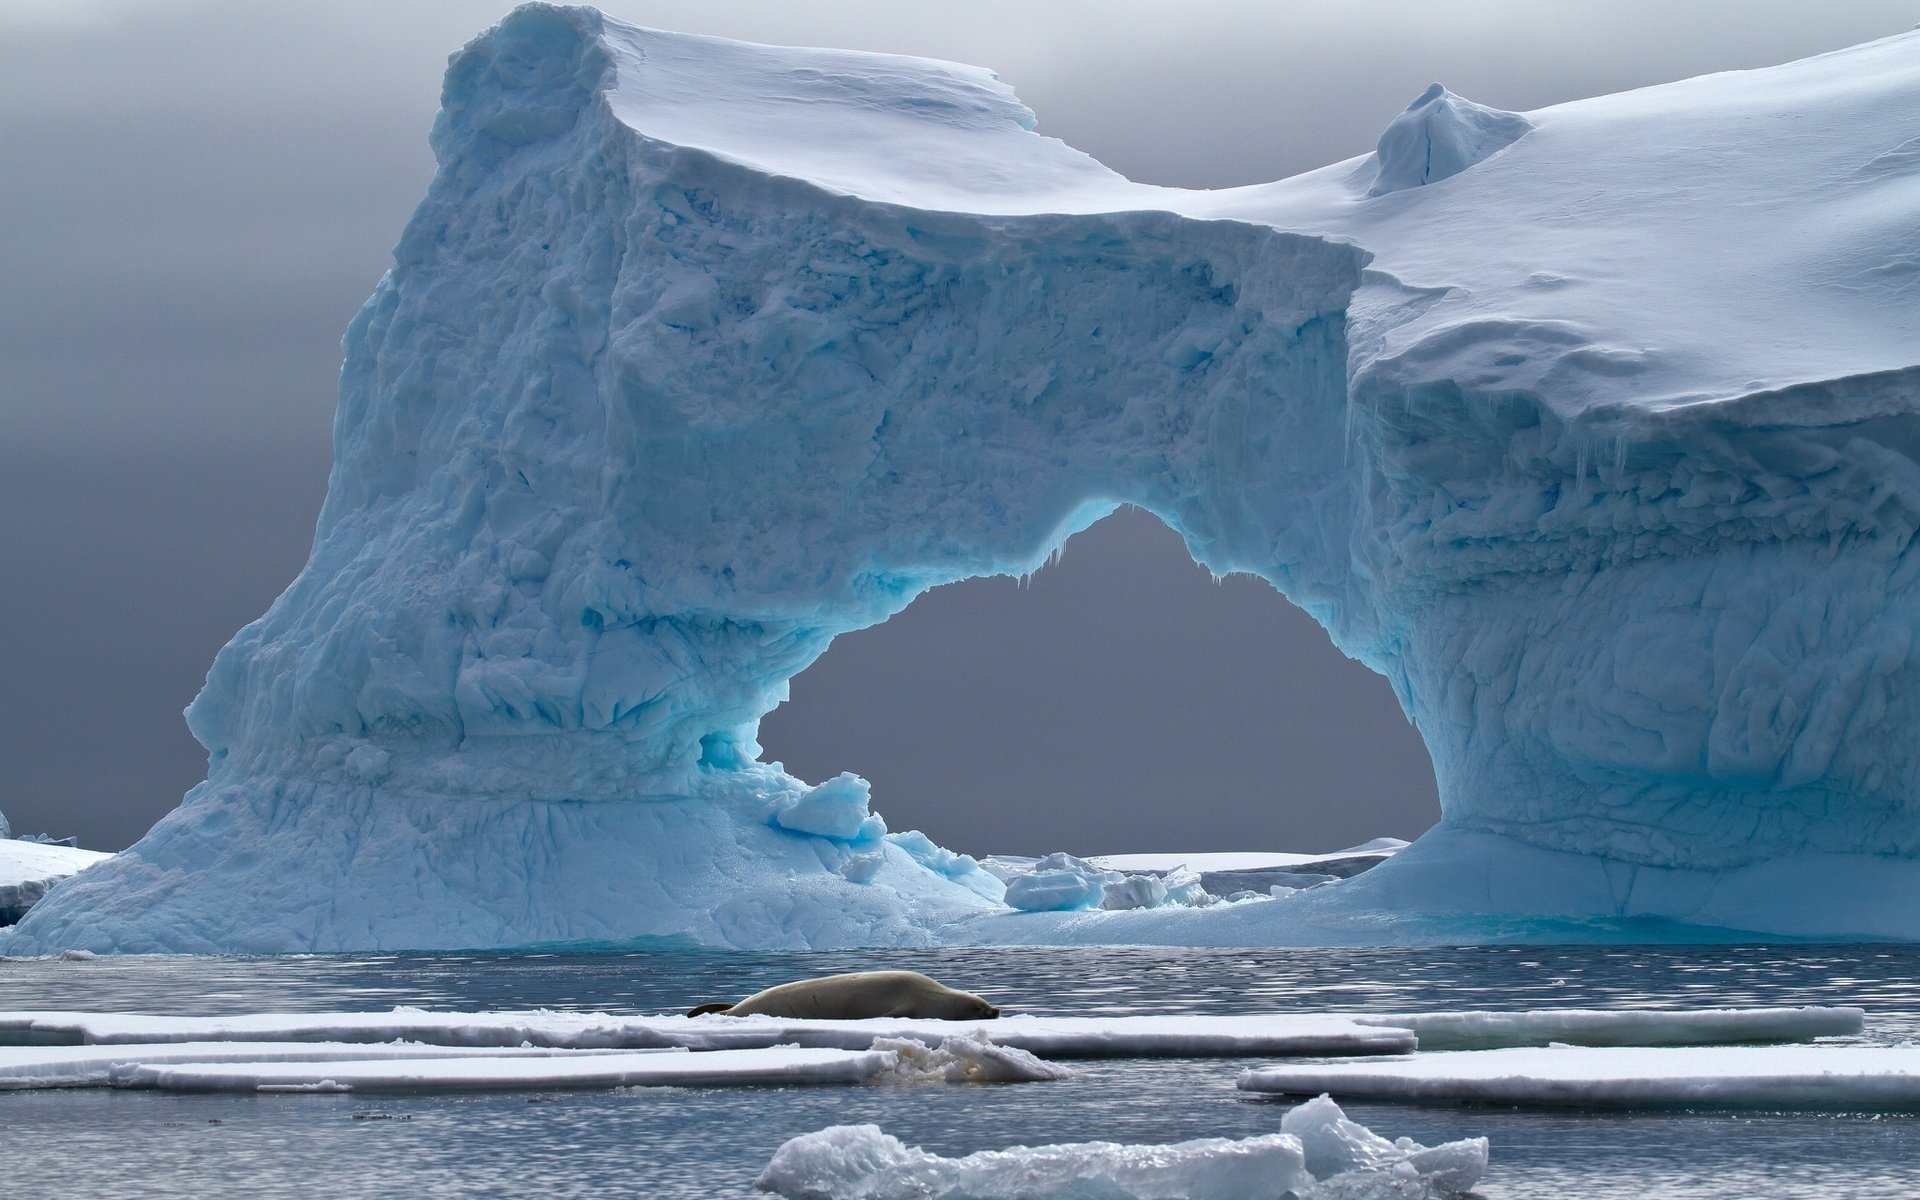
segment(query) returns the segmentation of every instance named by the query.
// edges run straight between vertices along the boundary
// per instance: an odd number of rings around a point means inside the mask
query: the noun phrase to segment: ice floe
[[[1606,1048],[1561,1046],[1420,1054],[1397,1059],[1285,1065],[1243,1072],[1238,1082],[1242,1090],[1285,1095],[1331,1094],[1344,1099],[1453,1103],[1474,1102],[1549,1107],[1641,1108],[1664,1107],[1752,1107],[1825,1110],[1920,1108],[1920,1046],[1791,1045]]]
[[[1509,1012],[1465,1011],[1357,1017],[1361,1023],[1413,1030],[1423,1051],[1472,1050],[1564,1044],[1587,1046],[1672,1046],[1802,1042],[1824,1037],[1851,1037],[1863,1032],[1866,1013],[1856,1007],[1792,1007],[1770,1008],[1669,1010],[1608,1010],[1546,1009]]]
[[[204,1042],[70,1046],[0,1046],[0,1090],[106,1087],[188,1091],[292,1092],[394,1091],[429,1092],[652,1086],[873,1083],[1010,1083],[1066,1078],[1071,1072],[1020,1050],[997,1046],[980,1037],[956,1037],[930,1044],[910,1039],[878,1039],[866,1050],[786,1046],[692,1052],[682,1049],[562,1049],[538,1047],[458,1047],[399,1042],[368,1045],[333,1042]]]
[[[1336,1104],[1324,1097],[1288,1112],[1279,1133],[1244,1139],[1207,1138],[1165,1145],[1091,1142],[984,1151],[959,1158],[945,1158],[905,1144],[873,1125],[835,1126],[792,1139],[779,1148],[755,1187],[797,1200],[877,1200],[883,1196],[927,1200],[984,1200],[1009,1197],[1063,1200],[1313,1200],[1421,1197],[1465,1193],[1485,1174],[1489,1143],[1482,1137],[1426,1149],[1406,1139],[1388,1141],[1345,1117]]]
[[[644,1016],[548,1011],[465,1013],[400,1008],[387,1012],[246,1014],[204,1017],[115,1013],[37,1012],[0,1013],[0,1044],[42,1043],[93,1044],[247,1040],[358,1042],[406,1041],[457,1046],[537,1046],[567,1048],[675,1048],[713,1050],[793,1045],[864,1050],[878,1038],[912,1038],[930,1043],[982,1035],[996,1044],[1050,1057],[1332,1056],[1406,1053],[1416,1045],[1412,1032],[1329,1014],[1191,1015],[1184,1014],[1079,1018],[1014,1016],[988,1021],[950,1021],[895,1018],[843,1021],[717,1016]]]
[[[370,1044],[327,1042],[244,1042],[198,1041],[139,1045],[34,1046],[0,1045],[0,1091],[119,1086],[134,1068],[176,1064],[198,1065],[275,1063],[302,1064],[485,1057],[500,1060],[511,1058],[551,1058],[558,1054],[599,1055],[624,1053],[616,1051],[564,1051],[532,1047],[499,1047],[483,1049],[402,1043]]]
[[[271,1013],[195,1016],[89,1012],[0,1012],[0,1045],[93,1045],[247,1041],[373,1043],[397,1041],[463,1047],[527,1046],[574,1049],[747,1049],[786,1045],[862,1050],[881,1038],[910,1038],[931,1044],[962,1037],[983,1037],[994,1044],[1049,1057],[1336,1057],[1566,1043],[1604,1046],[1789,1042],[1859,1034],[1866,1018],[1860,1008],[1821,1007],[1675,1010],[1535,1010],[1515,1012],[1442,1012],[1377,1015],[1325,1013],[1174,1014],[1080,1017],[1013,1015],[978,1022],[920,1019],[810,1020],[764,1017],[642,1015],[555,1011],[446,1012],[404,1007],[376,1012]]]

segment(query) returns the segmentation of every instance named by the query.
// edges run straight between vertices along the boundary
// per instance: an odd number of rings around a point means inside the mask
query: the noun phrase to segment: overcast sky
[[[46,830],[111,850],[129,844],[205,772],[180,716],[220,644],[266,607],[303,564],[326,475],[340,331],[374,284],[432,169],[425,145],[445,57],[504,10],[470,0],[278,2],[227,0],[3,0],[0,9],[0,615],[7,686],[0,693],[0,805],[19,832]],[[1086,532],[1027,586],[987,579],[938,590],[883,627],[842,638],[765,726],[768,753],[808,779],[859,770],[895,828],[918,826],[961,850],[1331,848],[1385,833],[1414,836],[1438,815],[1429,765],[1383,681],[1333,652],[1314,624],[1254,580],[1210,581],[1159,523],[1135,512]],[[1055,134],[1138,180],[1218,187],[1272,179],[1366,151],[1387,121],[1433,80],[1499,108],[1523,109],[1711,71],[1769,64],[1904,30],[1920,18],[1917,0],[1520,3],[1134,2],[708,1],[610,4],[612,14],[647,25],[768,41],[882,50],[978,62],[1000,71]]]

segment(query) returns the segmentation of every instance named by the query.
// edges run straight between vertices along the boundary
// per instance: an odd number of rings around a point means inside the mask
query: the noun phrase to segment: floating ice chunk
[[[10,825],[3,811],[0,811],[0,840],[11,839],[12,835]]]
[[[1166,892],[1166,903],[1191,907],[1202,907],[1215,903],[1218,898],[1206,885],[1204,877],[1198,872],[1189,868],[1183,867],[1166,873],[1161,879]]]
[[[1054,853],[1038,860],[1029,872],[1006,876],[1005,902],[1012,908],[1035,912],[1079,910],[1097,907],[1103,902],[1106,883],[1122,881],[1118,873],[1103,870],[1070,854]]]
[[[1752,1107],[1815,1110],[1920,1109],[1920,1046],[1794,1046],[1623,1048],[1548,1047],[1421,1054],[1390,1060],[1287,1065],[1243,1072],[1238,1083],[1243,1090],[1288,1095],[1332,1094],[1341,1098],[1444,1103],[1475,1102],[1552,1107],[1646,1108],[1683,1106]]]
[[[943,1039],[933,1046],[916,1038],[876,1038],[871,1049],[889,1051],[898,1056],[898,1062],[886,1074],[887,1080],[907,1082],[996,1083],[1057,1080],[1072,1076],[1073,1070],[1044,1060],[1018,1047],[997,1045],[982,1032],[972,1031]]]
[[[774,822],[783,829],[843,841],[876,838],[885,832],[884,824],[874,825],[877,820],[870,812],[870,783],[860,776],[844,772],[834,778],[814,787],[774,812]]]
[[[1481,105],[1459,96],[1435,82],[1389,124],[1379,140],[1374,157],[1377,174],[1368,195],[1378,196],[1443,180],[1464,171],[1519,140],[1534,127],[1523,115]]]
[[[1117,910],[1158,907],[1168,901],[1168,888],[1157,876],[1142,874],[1128,876],[1104,883],[1101,907],[1108,910]]]
[[[893,1196],[933,1200],[986,1200],[1008,1197],[1039,1200],[1276,1200],[1313,1184],[1297,1139],[1282,1133],[1241,1140],[1210,1138],[1166,1145],[1129,1145],[1101,1142],[1011,1148],[948,1159],[911,1147],[870,1124],[832,1127],[792,1139],[778,1149],[754,1187],[798,1200],[877,1200]]]
[[[1104,880],[1071,871],[1037,871],[1029,874],[1017,876],[1007,881],[1005,902],[1011,907],[1025,911],[1065,911],[1092,908],[1104,899]]]
[[[1445,1012],[1357,1017],[1360,1022],[1415,1030],[1422,1051],[1470,1050],[1562,1044],[1586,1046],[1666,1046],[1804,1042],[1823,1037],[1851,1037],[1864,1029],[1865,1011],[1854,1007],[1795,1007],[1787,1008],[1671,1010],[1595,1010],[1553,1009],[1512,1012]]]
[[[1012,1016],[977,1022],[885,1018],[854,1021],[795,1020],[766,1017],[639,1016],[547,1011],[468,1013],[398,1009],[387,1012],[247,1014],[211,1017],[69,1012],[0,1012],[0,1045],[151,1044],[194,1041],[409,1042],[476,1047],[532,1045],[559,1048],[678,1048],[708,1050],[797,1045],[866,1050],[876,1038],[913,1038],[933,1045],[957,1036],[983,1035],[1000,1047],[1014,1047],[1047,1057],[1200,1057],[1401,1054],[1416,1048],[1411,1031],[1358,1023],[1351,1017],[1325,1014],[1155,1015],[1109,1017]]]
[[[893,1197],[951,1200],[1377,1200],[1459,1194],[1468,1190],[1483,1176],[1489,1155],[1486,1138],[1471,1139],[1428,1149],[1403,1138],[1392,1142],[1347,1119],[1333,1101],[1323,1096],[1286,1114],[1281,1133],[1242,1139],[1207,1138],[1171,1144],[1070,1143],[980,1152],[960,1158],[945,1158],[905,1144],[873,1125],[836,1126],[792,1139],[778,1149],[754,1186],[796,1200],[876,1200]]]
[[[1467,1192],[1486,1171],[1489,1145],[1486,1138],[1467,1139],[1427,1148],[1404,1138],[1390,1141],[1348,1118],[1329,1096],[1322,1095],[1289,1111],[1282,1119],[1281,1131],[1298,1138],[1303,1148],[1307,1169],[1319,1180],[1350,1172],[1380,1173],[1404,1178],[1409,1172],[1442,1192]]]

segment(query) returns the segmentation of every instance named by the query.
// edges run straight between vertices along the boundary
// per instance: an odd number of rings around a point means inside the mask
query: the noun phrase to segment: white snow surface
[[[961,1158],[946,1158],[906,1145],[874,1125],[836,1126],[796,1137],[781,1146],[754,1186],[794,1200],[1123,1200],[1413,1200],[1468,1192],[1486,1171],[1489,1148],[1483,1137],[1427,1148],[1404,1138],[1390,1142],[1346,1117],[1332,1100],[1322,1097],[1291,1110],[1282,1120],[1282,1132],[1240,1140],[1208,1138],[1170,1144],[1069,1143],[978,1152]]]
[[[484,1049],[397,1042],[382,1044],[314,1041],[172,1041],[158,1044],[30,1045],[0,1044],[0,1090],[121,1086],[135,1068],[181,1063],[208,1066],[223,1064],[314,1064],[483,1057],[495,1061],[524,1058],[550,1058],[558,1054],[607,1054],[615,1051],[558,1051],[553,1049],[498,1046]]]
[[[0,837],[0,913],[19,914],[30,908],[59,882],[113,856],[109,853]]]
[[[989,1021],[946,1021],[899,1018],[841,1021],[711,1015],[693,1018],[551,1011],[466,1013],[403,1008],[387,1012],[271,1013],[202,1017],[121,1013],[0,1012],[0,1044],[49,1041],[98,1045],[185,1042],[406,1042],[472,1047],[532,1045],[555,1048],[680,1048],[701,1051],[793,1045],[864,1050],[880,1039],[911,1039],[935,1046],[955,1038],[985,1038],[995,1044],[1047,1057],[1192,1057],[1399,1054],[1415,1048],[1413,1032],[1345,1015],[1312,1013],[1220,1016],[1179,1014],[1096,1017],[1007,1016]]]
[[[1169,871],[1185,867],[1197,872],[1222,872],[1294,867],[1334,859],[1361,857],[1388,857],[1409,845],[1402,839],[1383,837],[1346,849],[1319,853],[1297,852],[1217,851],[1183,853],[1171,852],[1138,852],[1084,856],[1084,860],[1093,866],[1107,870],[1125,872]]]
[[[1863,1031],[1867,1015],[1860,1007],[1810,1007],[1661,1010],[1606,1010],[1546,1009],[1509,1012],[1471,1011],[1392,1014],[1356,1017],[1362,1023],[1414,1031],[1421,1051],[1451,1051],[1564,1044],[1586,1046],[1669,1046],[1805,1042],[1828,1037],[1855,1037]]]
[[[629,945],[789,948],[979,941],[1373,942],[1674,935],[1920,936],[1920,655],[1920,302],[1920,35],[1514,115],[1429,92],[1372,154],[1277,183],[1207,193],[1137,185],[1049,137],[1007,87],[981,69],[881,55],[771,48],[637,29],[588,10],[526,5],[451,59],[432,140],[439,168],[379,287],[347,331],[332,476],[308,565],[272,608],[220,652],[188,721],[209,752],[209,778],[132,849],[63,884],[0,938],[0,951],[266,951]],[[880,622],[938,583],[1035,569],[1072,533],[1127,502],[1159,515],[1209,570],[1259,575],[1315,616],[1344,651],[1388,677],[1433,755],[1443,814],[1436,831],[1362,877],[1270,902],[1072,913],[1008,911],[1000,880],[917,834],[890,834],[857,775],[813,787],[758,759],[757,724],[836,634]]]
[[[668,1050],[604,1051],[493,1049],[482,1051],[434,1046],[243,1043],[108,1046],[104,1047],[0,1047],[0,1090],[93,1087],[137,1088],[175,1091],[300,1092],[396,1091],[427,1092],[616,1087],[891,1082],[904,1070],[913,1081],[939,1078],[939,1074],[917,1070],[894,1046],[857,1051],[787,1046],[694,1053]]]
[[[1561,1047],[1500,1049],[1412,1055],[1405,1058],[1285,1065],[1243,1072],[1238,1081],[1243,1090],[1290,1095],[1329,1093],[1340,1099],[1447,1103],[1476,1102],[1551,1107],[1760,1107],[1796,1110],[1920,1109],[1920,1046],[1793,1046],[1626,1048]]]

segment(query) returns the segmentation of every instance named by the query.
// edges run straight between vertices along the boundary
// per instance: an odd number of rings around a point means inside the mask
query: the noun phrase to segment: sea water
[[[463,1096],[183,1095],[101,1090],[0,1093],[0,1196],[13,1197],[503,1196],[740,1197],[784,1139],[831,1124],[873,1122],[905,1141],[948,1156],[1017,1144],[1093,1140],[1149,1142],[1276,1132],[1287,1103],[1237,1093],[1233,1079],[1256,1060],[1093,1060],[1068,1082],[994,1086],[842,1086],[654,1089]],[[1858,1004],[1870,1013],[1864,1040],[1885,1045],[1920,1040],[1920,946],[1603,946],[1393,950],[985,949],[774,955],[704,953],[351,956],[0,961],[0,1010],[73,1009],[209,1014],[271,1010],[547,1008],[641,1012],[677,1011],[805,975],[907,966],[990,997],[1009,1012],[1099,1015],[1160,1012],[1363,1011],[1599,1006]],[[1484,1106],[1428,1107],[1353,1102],[1346,1110],[1375,1131],[1431,1143],[1484,1134],[1492,1139],[1492,1164],[1477,1196],[1561,1200],[1799,1197],[1920,1198],[1920,1114],[1528,1111]]]

